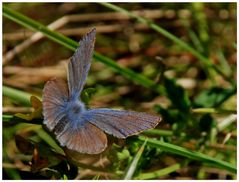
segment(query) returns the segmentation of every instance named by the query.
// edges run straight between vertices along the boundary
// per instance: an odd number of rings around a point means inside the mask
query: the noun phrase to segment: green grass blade
[[[124,178],[124,180],[131,180],[133,176],[136,169],[137,169],[137,165],[142,154],[144,150],[145,146],[147,142],[147,138],[145,141],[138,151],[128,169]]]
[[[2,121],[5,122],[10,122],[12,120],[13,116],[11,115],[4,115],[3,113],[2,117]]]
[[[2,117],[2,121],[4,122],[19,123],[25,123],[38,125],[42,125],[43,123],[42,119],[34,119],[30,121],[28,121],[24,119],[17,117],[13,115],[3,114]]]
[[[146,173],[142,173],[138,176],[133,179],[138,180],[143,180],[152,179],[156,179],[161,176],[164,176],[173,172],[179,169],[180,169],[181,165],[180,167],[180,164],[175,164],[173,165],[172,165],[163,169],[162,169],[155,171]]]
[[[53,31],[49,29],[45,26],[44,25],[17,12],[3,5],[3,15],[8,18],[21,25],[35,31],[39,31],[45,35],[45,36],[54,41],[60,44],[73,51],[79,46],[79,43],[63,35]],[[96,52],[94,54],[94,59],[103,63],[111,68],[115,71],[133,81],[147,88],[149,88],[160,94],[165,94],[164,87],[154,83],[155,82],[151,80],[141,74],[139,74],[135,72],[130,69],[119,66],[116,62],[111,59]]]
[[[139,136],[139,140],[143,142],[146,140],[147,140],[147,145],[153,146],[154,147],[159,148],[165,151],[182,156],[195,160],[197,160],[207,164],[207,165],[224,169],[234,173],[238,172],[237,171],[236,167],[229,163],[206,155],[199,152],[191,151],[185,148],[175,145],[160,141],[148,138],[141,136]]]
[[[50,36],[52,40],[57,42],[73,51],[75,50],[75,49],[78,45],[79,44],[71,39],[65,39],[65,36],[62,35],[56,32],[50,31],[47,27],[42,24],[27,17],[22,14],[15,11],[9,8],[5,5],[3,5],[3,16],[4,16],[21,25],[30,29],[34,31],[39,31],[44,34]]]
[[[196,108],[191,110],[193,114],[194,113],[202,113],[200,114],[210,113],[225,114],[235,114],[238,112],[235,110],[228,110],[222,109],[208,108]]]
[[[56,152],[61,154],[64,155],[64,152],[60,146],[59,148],[59,146],[56,142],[47,132],[42,129],[38,130],[35,131],[40,138],[44,141],[50,146],[51,146],[51,148],[55,149]]]
[[[3,96],[6,96],[17,102],[27,106],[30,106],[31,105],[30,100],[30,98],[32,95],[28,93],[12,88],[6,86],[2,86]]]
[[[143,134],[147,135],[151,135],[166,136],[172,136],[173,135],[173,131],[168,130],[156,129],[149,129],[151,130],[147,130],[143,132]]]
[[[230,82],[232,80],[229,78],[214,65],[211,60],[206,57],[200,53],[192,47],[183,41],[167,31],[154,23],[146,19],[132,13],[124,9],[110,3],[100,3],[100,4],[113,10],[116,11],[123,13],[129,16],[130,17],[137,19],[140,22],[146,24],[151,28],[161,34],[174,42],[184,49],[190,52],[197,58],[202,61],[203,65],[203,69],[208,73],[210,74],[212,80],[213,80],[214,74],[213,70],[215,70],[216,71],[228,81]]]
[[[128,78],[129,79],[134,81],[143,86],[147,88],[149,88],[163,95],[167,94],[166,93],[164,87],[163,87],[160,85],[156,84],[151,80],[141,74],[138,74],[133,71],[130,69],[121,67],[114,61],[109,58],[104,56],[100,54],[95,52],[94,54],[94,58],[98,61],[99,61],[110,67],[115,71]]]

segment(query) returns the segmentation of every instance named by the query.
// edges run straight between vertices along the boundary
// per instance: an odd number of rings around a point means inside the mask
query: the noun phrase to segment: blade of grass
[[[229,76],[233,76],[233,72],[229,62],[226,58],[222,50],[220,49],[216,51],[216,53],[219,59],[217,60],[220,62],[220,66],[221,70],[223,70],[224,73]]]
[[[42,125],[43,123],[42,119],[34,119],[30,121],[25,120],[21,118],[19,118],[13,115],[9,115],[3,114],[2,117],[2,121],[4,122],[8,122],[12,124],[15,123],[24,123],[33,124]]]
[[[107,57],[103,56],[100,54],[96,52],[94,53],[94,57],[96,60],[101,62],[113,69],[115,71],[119,73],[124,76],[130,80],[134,81],[139,84],[147,88],[149,88],[158,93],[164,95],[166,95],[166,91],[165,91],[164,87],[158,84],[156,84],[151,80],[141,74],[138,74],[131,70],[131,69],[120,67],[116,62],[111,59]]]
[[[64,39],[64,36],[56,32],[53,32],[51,31],[45,26],[40,23],[29,18],[20,13],[16,12],[17,11],[12,10],[5,5],[3,3],[3,16],[4,16],[19,24],[32,30],[37,30],[44,34],[49,34],[47,35],[51,36],[51,39],[70,49],[70,50],[74,51],[75,49],[78,45],[79,44],[71,39]],[[65,42],[62,41],[64,40]]]
[[[144,150],[145,146],[147,142],[147,139],[146,139],[143,144],[138,151],[128,169],[124,178],[124,180],[131,180],[133,176],[136,169],[137,169],[137,165],[142,154]]]
[[[175,145],[164,142],[157,140],[152,139],[144,137],[145,136],[139,136],[139,140],[143,143],[146,139],[147,141],[147,145],[154,147],[159,148],[162,150],[175,154],[186,157],[191,159],[200,161],[210,166],[221,168],[229,171],[233,173],[236,173],[237,171],[236,167],[229,163],[212,157],[206,155],[199,152],[191,151],[185,148]]]
[[[169,130],[154,129],[150,129],[152,130],[147,130],[143,132],[143,134],[148,135],[152,135],[167,136],[172,136],[173,134],[173,132]]]
[[[46,132],[42,129],[41,130],[37,130],[35,131],[40,138],[48,144],[51,148],[55,149],[56,152],[61,154],[64,155],[64,152],[61,147],[59,147],[53,138]]]
[[[205,13],[204,9],[205,11],[204,3],[200,2],[196,2],[198,3],[192,3],[191,6],[194,13],[194,18],[195,16],[196,21],[198,24],[198,34],[200,38],[201,41],[205,43],[209,41],[208,29],[208,25],[207,18],[205,14]]]
[[[211,113],[226,114],[235,114],[238,112],[235,110],[228,110],[222,109],[208,108],[194,108],[196,109],[192,109],[191,112],[194,113],[199,113],[203,114],[207,113]]]
[[[201,42],[196,34],[193,30],[189,29],[188,32],[188,34],[193,44],[197,51],[199,51],[201,53],[205,51],[203,46]]]
[[[126,10],[110,3],[105,3],[100,2],[99,4],[100,4],[111,9],[125,14],[129,16],[130,17],[137,19],[140,22],[146,24],[151,28],[157,32],[161,34],[174,42],[180,46],[184,49],[190,52],[197,58],[202,61],[203,65],[203,70],[204,68],[205,72],[210,74],[211,81],[212,80],[214,80],[214,70],[220,74],[222,76],[229,82],[230,82],[233,80],[228,77],[220,70],[213,64],[211,60],[207,58],[192,47],[183,41],[167,31],[154,23],[148,20]]]
[[[164,176],[173,172],[179,169],[180,169],[180,164],[175,164],[173,165],[172,165],[163,169],[162,169],[155,171],[146,173],[142,173],[138,176],[133,179],[137,180],[143,180],[152,179],[156,179],[161,176]]]
[[[9,8],[5,5],[3,5],[3,15],[8,18],[21,25],[35,31],[39,31],[45,35],[45,36],[54,41],[60,44],[73,51],[79,46],[79,43],[63,35],[56,32],[52,31],[42,24],[13,10]],[[96,52],[95,51],[94,56],[95,60],[99,61],[105,64],[111,68],[116,72],[141,85],[147,88],[149,88],[158,93],[161,94],[165,95],[165,90],[163,89],[165,88],[160,85],[156,84],[151,80],[141,74],[139,74],[135,72],[130,69],[121,67],[116,62],[111,59]]]
[[[12,115],[4,115],[3,113],[2,117],[2,121],[5,122],[10,122],[13,117]]]
[[[30,98],[32,95],[28,93],[12,88],[6,86],[2,86],[3,96],[6,96],[10,98],[15,101],[27,106],[30,106],[31,105],[30,100]]]

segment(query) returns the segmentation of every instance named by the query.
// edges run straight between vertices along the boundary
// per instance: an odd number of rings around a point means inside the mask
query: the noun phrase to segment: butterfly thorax
[[[77,99],[74,100],[67,103],[67,109],[66,107],[68,118],[69,116],[70,120],[75,121],[75,123],[82,124],[84,123],[80,123],[76,122],[81,120],[80,119],[83,112],[84,113],[86,111],[84,103]]]
[[[67,107],[68,113],[72,115],[77,115],[85,111],[86,110],[85,107],[84,103],[77,99],[74,100],[69,102],[68,101]]]

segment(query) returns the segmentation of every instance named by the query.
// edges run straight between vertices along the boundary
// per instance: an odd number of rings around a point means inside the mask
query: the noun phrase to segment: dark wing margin
[[[91,109],[93,110],[88,110],[84,115],[83,117],[93,124],[107,133],[119,138],[125,138],[129,136],[137,134],[145,130],[151,129],[155,127],[161,121],[160,117],[140,112],[128,111],[123,110],[101,109]]]
[[[82,90],[88,74],[88,72],[90,68],[92,56],[93,55],[94,45],[96,33],[96,29],[95,28],[85,35],[79,43],[80,45],[76,50],[70,61],[68,65],[68,80],[69,94],[70,98],[78,98]]]
[[[61,79],[56,79],[54,78],[46,83],[43,90],[43,109],[44,123],[51,132],[60,120],[65,114],[66,103],[68,100],[68,90],[67,85],[65,81]]]

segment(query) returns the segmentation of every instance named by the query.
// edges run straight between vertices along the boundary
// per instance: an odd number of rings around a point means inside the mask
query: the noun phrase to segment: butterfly
[[[107,108],[87,109],[84,104],[79,98],[86,80],[90,68],[94,47],[96,32],[95,28],[85,35],[79,43],[80,45],[76,50],[74,54],[71,58],[68,64],[67,82],[61,79],[53,78],[46,83],[43,90],[43,112],[44,120],[43,122],[50,131],[54,133],[60,145],[72,150],[80,153],[95,154],[103,152],[107,146],[107,140],[106,133],[118,138],[125,138],[129,136],[134,135],[145,130],[153,128],[161,121],[160,117],[144,113],[124,110],[116,110]]]

